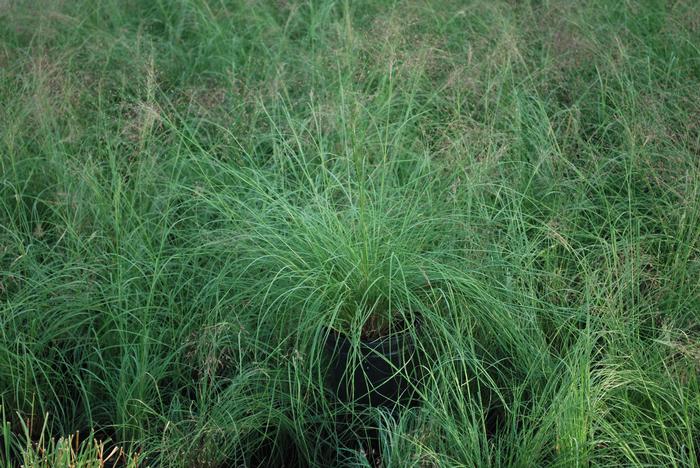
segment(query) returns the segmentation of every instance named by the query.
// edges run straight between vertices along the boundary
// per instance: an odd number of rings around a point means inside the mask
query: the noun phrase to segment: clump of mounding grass
[[[346,333],[359,331],[365,337],[382,336],[394,328],[415,322],[414,314],[426,312],[425,298],[430,290],[451,282],[450,273],[457,262],[453,244],[456,230],[463,226],[451,207],[430,197],[445,197],[430,190],[435,173],[415,174],[414,180],[398,187],[384,179],[369,186],[345,186],[333,183],[307,194],[296,194],[298,201],[289,200],[285,192],[272,189],[270,180],[240,178],[241,187],[249,183],[258,203],[238,202],[236,214],[242,230],[237,242],[242,279],[255,277],[252,300],[259,304],[262,324],[268,315],[278,322],[288,321],[283,333],[295,333],[309,326],[324,324]]]
[[[699,452],[700,220],[698,9],[694,2],[500,2],[257,2],[98,2],[0,2],[0,342],[0,400],[3,406],[2,462],[98,464],[112,450],[92,440],[109,440],[143,462],[171,466],[384,466],[697,465]],[[422,357],[422,380],[413,383],[418,405],[392,411],[339,404],[324,384],[321,352],[330,326],[358,339],[384,334],[403,322]],[[92,435],[76,445],[75,433]]]

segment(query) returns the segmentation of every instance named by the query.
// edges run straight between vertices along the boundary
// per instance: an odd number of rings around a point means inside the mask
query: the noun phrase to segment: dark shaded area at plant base
[[[355,348],[350,339],[345,335],[329,329],[327,341],[324,346],[325,358],[327,362],[326,380],[327,384],[338,400],[345,404],[352,403],[359,406],[382,407],[392,408],[396,406],[402,407],[415,405],[417,401],[413,388],[420,383],[420,358],[413,342],[415,336],[407,331],[369,340],[363,338]]]

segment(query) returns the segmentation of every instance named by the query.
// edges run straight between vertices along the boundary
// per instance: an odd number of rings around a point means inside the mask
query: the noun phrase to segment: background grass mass
[[[162,466],[699,466],[700,440],[700,7],[696,1],[432,1],[39,0],[0,2],[0,390],[2,413],[0,463],[36,466],[98,466],[115,446],[125,448],[119,462]],[[421,317],[411,332],[425,356],[418,406],[393,413],[337,404],[323,385],[321,351],[329,325],[358,338],[362,322],[373,309],[391,319]],[[367,430],[380,441],[369,445]]]

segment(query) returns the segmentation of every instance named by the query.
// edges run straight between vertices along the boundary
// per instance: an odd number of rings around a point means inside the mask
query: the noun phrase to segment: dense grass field
[[[696,1],[490,1],[0,0],[0,465],[55,466],[287,466],[446,467],[461,466],[700,466],[700,4]],[[323,346],[332,328],[358,342],[370,323],[405,324],[420,355],[421,377],[410,377],[418,403],[390,409],[338,402],[326,383]]]

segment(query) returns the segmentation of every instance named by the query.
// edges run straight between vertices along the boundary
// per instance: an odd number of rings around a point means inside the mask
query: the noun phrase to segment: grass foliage
[[[99,466],[117,446],[122,463],[161,466],[699,466],[700,445],[700,9],[695,1],[333,1],[113,0],[57,2],[0,2],[0,393],[3,419],[0,463],[34,466]],[[324,386],[323,347],[331,327],[346,333],[356,344],[363,333],[385,331],[407,323],[423,358],[417,406],[390,411],[337,403]]]

